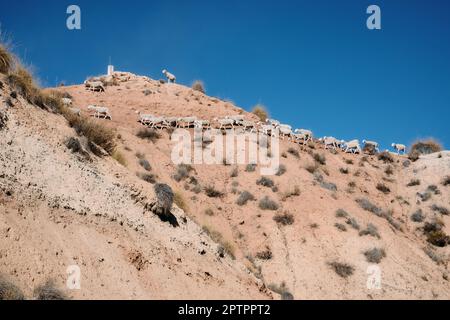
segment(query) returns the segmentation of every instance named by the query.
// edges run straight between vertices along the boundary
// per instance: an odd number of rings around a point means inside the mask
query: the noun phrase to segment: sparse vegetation
[[[5,277],[1,275],[0,276],[0,301],[5,300],[24,300],[24,295],[20,289],[13,283],[10,281]],[[1,45],[0,48],[0,68],[1,66],[1,58],[2,60],[1,53]]]
[[[378,216],[382,216],[383,213],[381,209],[375,205],[371,203],[368,199],[364,198],[360,198],[356,200],[356,201],[362,209],[373,213]]]
[[[210,226],[204,225],[202,229],[207,234],[208,234],[213,241],[219,244],[219,248],[218,251],[227,253],[234,261],[235,258],[235,250],[233,245],[229,242],[224,239],[223,238],[222,234],[217,231],[213,230]]]
[[[352,165],[354,163],[352,159],[344,159],[345,163],[349,165]]]
[[[433,247],[429,246],[428,246],[423,249],[425,253],[431,259],[438,265],[445,264],[446,260],[445,256],[436,252],[436,251]]]
[[[273,218],[273,220],[277,223],[285,226],[288,225],[292,225],[294,222],[294,217],[292,214],[286,213],[282,213],[284,214],[276,214]]]
[[[283,175],[287,170],[285,165],[284,164],[280,164],[277,170],[276,175],[279,176]]]
[[[149,161],[143,158],[139,159],[139,165],[142,167],[147,171],[151,171],[152,169],[150,164]]]
[[[175,174],[173,175],[173,179],[178,182],[179,182],[185,179],[189,176],[190,172],[194,170],[192,166],[188,164],[182,164],[184,163],[177,165],[177,170]]]
[[[436,212],[438,212],[443,215],[450,215],[450,213],[449,209],[445,208],[445,207],[434,204],[431,207],[432,210]]]
[[[383,161],[385,163],[393,163],[394,161],[394,160],[391,154],[387,151],[384,151],[378,154],[378,160]]]
[[[306,169],[309,173],[313,174],[318,170],[318,166],[317,163],[313,163],[315,164],[307,164],[305,167],[305,171]]]
[[[205,89],[204,84],[203,82],[199,80],[195,80],[192,85],[192,89],[196,91],[198,91],[204,94],[206,92]]]
[[[314,159],[316,163],[318,163],[322,165],[325,165],[326,163],[326,159],[324,155],[323,154],[315,153],[313,155],[313,159]]]
[[[175,191],[173,197],[173,202],[181,209],[185,212],[188,212],[189,207],[188,206],[186,201],[183,196],[181,192],[177,191]]]
[[[256,115],[258,117],[261,122],[265,122],[268,117],[268,113],[264,105],[258,104],[253,108],[252,113]]]
[[[366,228],[366,229],[360,231],[359,235],[362,236],[371,235],[369,236],[375,237],[379,239],[381,238],[381,237],[376,226],[370,223],[369,223]]]
[[[300,188],[297,186],[293,186],[295,187],[291,190],[284,192],[281,196],[282,201],[286,201],[287,199],[291,197],[298,196],[300,195]]]
[[[127,161],[125,157],[122,152],[118,151],[120,150],[115,149],[112,154],[111,157],[123,166],[126,167],[127,167]]]
[[[161,136],[155,129],[143,128],[141,128],[136,134],[136,136],[142,139],[150,140],[150,141],[154,143],[155,142],[162,137]]]
[[[262,177],[256,181],[256,184],[259,185],[270,188],[273,188],[275,184],[274,184],[273,180],[267,177],[264,176]]]
[[[372,263],[380,263],[383,258],[386,257],[386,254],[384,249],[380,248],[374,248],[364,252],[367,262]]]
[[[300,156],[299,151],[292,147],[289,147],[287,151],[290,154],[296,157],[297,158],[301,157]]]
[[[347,168],[341,168],[339,169],[340,173],[344,174],[348,174],[349,173],[349,169]]]
[[[273,210],[273,211],[277,210],[279,206],[278,205],[275,201],[271,200],[268,196],[264,196],[259,202],[259,208],[263,210]]]
[[[238,172],[238,167],[234,167],[231,172],[230,175],[230,177],[234,177],[233,178],[238,176],[239,170]]]
[[[407,185],[407,187],[417,186],[421,184],[419,183],[421,183],[419,179],[412,179]]]
[[[280,295],[282,300],[292,300],[294,299],[293,295],[289,292],[284,281],[283,283],[282,281],[281,285],[271,284],[268,285],[269,290],[270,290]]]
[[[219,198],[224,196],[224,193],[217,190],[216,190],[214,186],[210,185],[205,187],[205,192],[208,197],[213,198]]]
[[[248,172],[253,172],[257,169],[256,168],[257,165],[253,163],[249,164],[246,167],[245,171]]]
[[[62,109],[62,113],[68,122],[70,126],[74,128],[77,134],[85,136],[88,140],[94,143],[103,149],[109,154],[111,155],[114,151],[116,147],[116,135],[115,131],[105,126],[99,122],[95,120],[89,118],[85,116],[79,116],[74,114],[66,109]]]
[[[384,170],[385,174],[389,176],[393,174],[394,173],[393,171],[393,167],[390,165],[388,165],[385,170],[385,172]]]
[[[335,214],[336,217],[339,218],[347,218],[349,215],[346,211],[342,209],[338,209]]]
[[[214,216],[214,212],[211,208],[207,208],[206,210],[205,208],[204,214],[208,216]]]
[[[410,154],[415,153],[419,155],[425,154],[429,154],[437,152],[442,151],[442,147],[440,143],[433,139],[430,139],[426,140],[421,140],[414,143],[411,147]]]
[[[143,180],[147,182],[152,184],[156,183],[156,178],[154,174],[144,173],[137,173],[136,175]]]
[[[347,278],[353,274],[354,272],[354,267],[346,263],[336,262],[337,261],[329,263],[329,265],[339,276],[343,278]]]
[[[343,224],[339,223],[335,223],[335,227],[339,230],[343,232],[346,232],[347,230],[346,226]]]
[[[267,246],[266,250],[259,252],[257,252],[256,257],[257,258],[261,260],[268,260],[272,259],[273,255],[272,251]]]
[[[385,194],[389,194],[390,192],[390,188],[385,185],[386,184],[378,183],[376,187],[376,189]]]
[[[248,201],[252,201],[256,199],[255,198],[251,193],[247,191],[242,191],[244,192],[241,192],[236,202],[236,203],[240,206],[246,205]]]
[[[352,228],[356,230],[360,230],[360,227],[356,219],[352,217],[349,217],[346,221],[346,223],[352,227]]]
[[[13,56],[3,44],[0,44],[0,73],[7,74],[8,74],[13,64]]]
[[[55,285],[54,281],[50,280],[48,280],[43,284],[35,288],[34,292],[34,296],[35,296],[37,300],[66,300],[68,299],[66,295],[60,290]]]
[[[450,175],[446,175],[448,176],[445,176],[442,182],[443,187],[444,186],[446,186],[450,185]]]
[[[422,209],[419,209],[411,215],[411,220],[414,222],[420,223],[424,221],[425,217],[423,213]]]

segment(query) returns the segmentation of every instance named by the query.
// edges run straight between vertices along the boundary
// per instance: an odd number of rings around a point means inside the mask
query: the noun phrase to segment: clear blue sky
[[[230,99],[247,110],[257,103],[265,104],[273,117],[297,127],[313,129],[317,136],[330,135],[345,139],[353,138],[378,140],[385,149],[391,142],[410,143],[417,138],[433,136],[449,147],[450,141],[450,1],[402,0],[361,0],[269,1],[259,0],[133,1],[72,1],[0,0],[0,21],[2,30],[12,37],[16,52],[25,62],[35,66],[37,75],[44,85],[52,86],[63,79],[68,84],[81,83],[87,76],[105,73],[109,55],[117,69],[143,74],[159,80],[163,67],[173,72],[181,83],[188,85],[195,79],[204,80],[209,95]],[[80,5],[82,13],[82,31],[69,31],[66,27],[66,7],[71,4]],[[366,27],[366,8],[371,4],[380,5],[382,13],[382,30],[369,31]]]

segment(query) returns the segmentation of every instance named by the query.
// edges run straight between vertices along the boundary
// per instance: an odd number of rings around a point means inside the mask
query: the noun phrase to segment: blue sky
[[[249,111],[257,102],[266,105],[273,117],[297,127],[313,129],[317,136],[330,135],[345,139],[359,138],[379,141],[385,149],[391,142],[410,143],[419,138],[433,136],[448,148],[450,137],[450,1],[402,0],[379,1],[345,0],[287,1],[244,0],[122,1],[40,1],[30,0],[12,1],[0,0],[0,28],[12,38],[15,52],[27,63],[32,64],[43,85],[52,86],[63,80],[68,84],[82,83],[87,76],[105,73],[109,55],[117,69],[129,71],[160,79],[163,67],[176,74],[178,82],[189,85],[196,79],[204,80],[209,95],[230,99]],[[66,27],[66,7],[75,3],[81,7],[81,31],[69,31]],[[366,25],[366,9],[372,3],[381,7],[382,30],[367,30]]]

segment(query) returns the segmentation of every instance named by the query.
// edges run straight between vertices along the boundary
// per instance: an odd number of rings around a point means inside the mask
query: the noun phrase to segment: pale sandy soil
[[[445,260],[439,265],[425,254],[426,240],[420,229],[423,223],[414,223],[409,216],[420,207],[430,221],[436,214],[445,224],[445,232],[450,233],[450,217],[434,213],[430,208],[433,203],[450,208],[449,187],[441,185],[442,178],[450,173],[450,153],[444,152],[423,157],[406,168],[402,164],[406,157],[394,155],[393,174],[389,177],[383,172],[387,166],[373,155],[362,161],[363,155],[333,154],[315,142],[314,150],[283,141],[280,150],[288,155],[280,160],[288,169],[284,175],[271,177],[278,188],[276,192],[255,183],[260,174],[258,169],[250,174],[241,164],[237,178],[229,177],[233,166],[217,165],[195,165],[192,173],[202,186],[212,185],[226,194],[221,198],[208,198],[203,191],[198,194],[184,188],[186,181],[176,182],[172,177],[177,168],[170,159],[172,144],[166,131],[156,143],[140,140],[135,134],[141,126],[137,121],[136,111],[168,116],[195,116],[204,119],[244,113],[249,120],[257,119],[231,103],[212,98],[180,85],[160,84],[156,81],[137,78],[109,88],[103,93],[87,92],[82,85],[62,88],[74,97],[74,104],[86,114],[88,104],[109,106],[114,120],[97,120],[116,129],[120,135],[119,148],[129,163],[125,168],[110,158],[94,158],[93,162],[83,161],[64,146],[65,139],[76,135],[61,116],[43,111],[20,100],[10,109],[2,102],[9,91],[2,91],[0,108],[8,114],[7,126],[0,133],[0,272],[9,276],[29,295],[37,284],[51,277],[64,289],[67,265],[78,264],[82,271],[82,290],[66,292],[74,299],[169,299],[191,298],[196,299],[279,299],[280,295],[266,288],[283,283],[296,299],[450,299],[450,286],[447,280],[449,247],[432,249]],[[167,183],[184,197],[187,211],[173,208],[181,227],[173,228],[142,208],[154,198],[153,185],[136,178],[136,172],[143,172],[136,157],[136,151],[145,154],[158,181]],[[363,252],[374,247],[386,249],[386,256],[379,264],[382,277],[382,290],[369,290],[366,285],[368,264]],[[318,169],[326,181],[336,184],[337,192],[324,189],[304,167],[314,162],[310,152],[325,154],[326,164]],[[377,226],[380,237],[364,236],[335,216],[336,209],[345,209],[363,230],[369,222]],[[355,201],[365,197],[384,210],[390,209],[401,230],[396,229],[384,218],[362,210]],[[221,259],[217,253],[218,245],[201,228],[205,225],[218,232],[234,247],[236,259],[226,256]],[[354,267],[354,274],[345,279],[338,276],[328,264],[337,260]],[[232,181],[238,181],[237,191],[250,191],[257,200],[240,207],[236,204],[237,194],[233,193]],[[258,201],[266,194],[281,206],[276,212],[258,209]],[[416,195],[433,183],[441,192],[424,203]],[[293,225],[279,226],[272,217],[285,211],[295,216]],[[295,186],[299,187],[300,195],[283,200],[281,195]],[[273,252],[270,260],[257,259],[257,253],[265,250]],[[384,183],[392,191],[386,195],[376,189],[377,183]],[[419,186],[405,187],[413,177],[422,180]],[[300,159],[286,152],[291,146],[300,152]],[[346,224],[347,231],[337,230],[335,223]],[[349,174],[340,173],[339,168],[349,168]],[[215,213],[211,216],[204,214],[208,208]],[[143,95],[145,88],[154,93]],[[355,188],[347,186],[352,180]],[[350,158],[354,164],[345,163]]]

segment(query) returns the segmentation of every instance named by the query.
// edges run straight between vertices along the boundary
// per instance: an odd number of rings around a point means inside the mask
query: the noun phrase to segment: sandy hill
[[[443,234],[450,234],[448,186],[441,182],[450,172],[450,153],[442,152],[424,156],[415,162],[409,162],[405,156],[392,155],[385,160],[374,156],[347,154],[326,150],[317,142],[302,147],[287,141],[281,141],[281,162],[287,170],[280,175],[268,177],[275,186],[256,184],[261,177],[258,169],[247,173],[245,165],[193,165],[187,176],[174,179],[178,169],[170,159],[172,144],[168,131],[160,131],[160,138],[152,142],[135,136],[142,127],[137,121],[137,111],[167,116],[195,116],[204,119],[242,114],[250,121],[258,118],[233,104],[177,84],[165,84],[148,78],[134,76],[106,88],[106,92],[88,92],[83,85],[56,88],[73,96],[73,104],[86,114],[88,104],[106,106],[111,110],[112,120],[94,120],[117,131],[117,152],[123,156],[122,164],[110,157],[97,157],[89,152],[89,160],[65,147],[67,140],[72,137],[82,140],[61,115],[43,110],[26,102],[22,97],[10,98],[11,90],[5,78],[1,78],[0,114],[5,119],[0,127],[0,271],[10,277],[30,296],[35,286],[51,278],[64,289],[67,265],[79,265],[82,273],[81,290],[66,290],[71,298],[148,298],[152,299],[181,298],[277,299],[293,297],[297,299],[410,299],[448,299],[450,295],[447,265],[450,247],[433,245],[427,227],[434,226]],[[173,211],[180,227],[173,227],[144,208],[155,198],[152,183],[139,178],[147,171],[139,164],[144,157],[152,167],[147,173],[156,181],[169,184],[178,195]],[[381,289],[368,289],[367,284],[373,264],[378,266],[381,276]],[[277,204],[276,210],[262,210],[258,204],[266,195]],[[245,190],[256,198],[240,206],[236,201]],[[210,186],[223,194],[219,197],[209,197],[204,190]],[[407,186],[414,178],[420,182]]]

